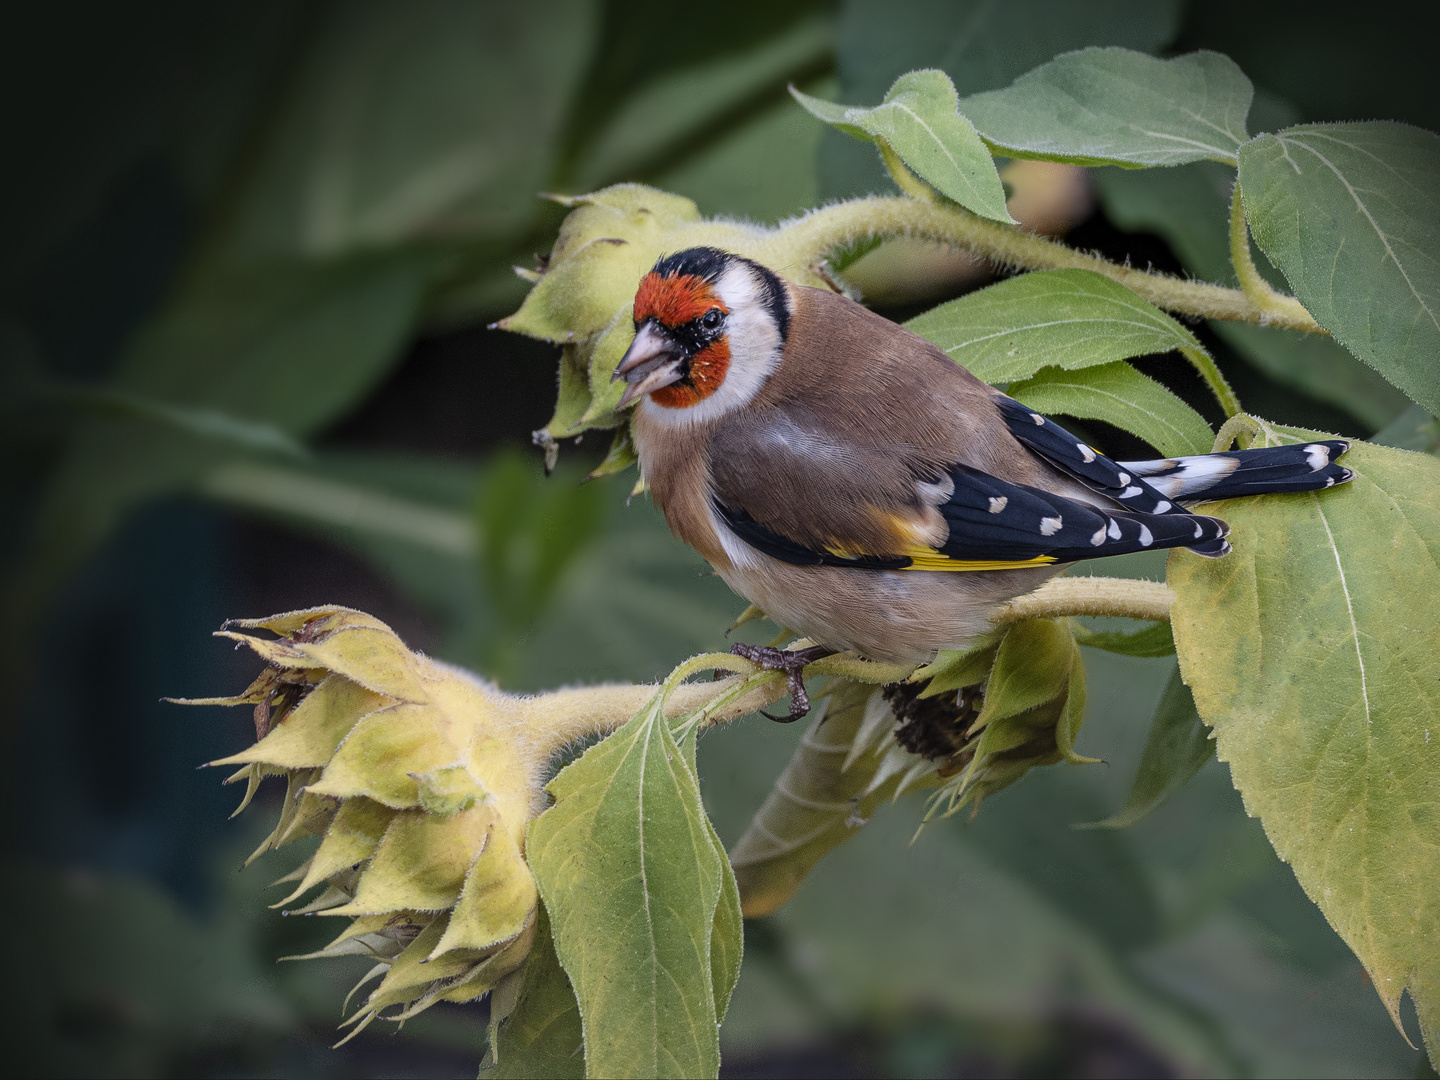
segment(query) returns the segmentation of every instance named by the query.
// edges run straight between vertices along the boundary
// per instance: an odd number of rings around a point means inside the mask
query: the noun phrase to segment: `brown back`
[[[711,433],[705,455],[716,492],[726,504],[743,510],[768,527],[798,542],[817,547],[838,543],[882,556],[902,542],[889,517],[918,518],[924,513],[915,484],[935,480],[957,462],[1018,482],[1046,486],[1051,472],[1013,439],[993,403],[993,391],[919,336],[835,293],[811,288],[793,288],[794,309],[782,364],[749,408],[719,419]]]

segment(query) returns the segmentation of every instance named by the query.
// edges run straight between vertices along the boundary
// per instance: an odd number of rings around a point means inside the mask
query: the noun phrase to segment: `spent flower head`
[[[511,697],[465,672],[410,651],[384,622],[354,610],[327,607],[229,623],[221,633],[251,647],[268,665],[243,695],[192,703],[253,705],[258,741],[246,750],[210,764],[239,766],[228,782],[246,782],[242,811],[265,776],[284,776],[288,784],[278,824],[251,858],[309,836],[321,837],[315,853],[281,881],[295,885],[280,905],[300,903],[290,913],[311,913],[350,920],[329,945],[309,957],[362,956],[376,962],[358,985],[379,980],[348,1022],[361,1029],[385,1008],[399,1021],[439,1001],[467,1001],[482,996],[526,958],[535,932],[537,890],[523,855],[526,825],[545,803],[540,781],[549,749],[528,738],[524,699]]]

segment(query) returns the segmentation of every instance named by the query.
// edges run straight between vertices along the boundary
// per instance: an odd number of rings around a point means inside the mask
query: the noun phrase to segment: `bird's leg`
[[[803,668],[814,661],[834,654],[835,650],[822,646],[817,646],[791,651],[768,646],[759,646],[736,643],[731,646],[730,652],[759,665],[763,670],[783,672],[786,676],[787,686],[792,698],[788,716],[780,717],[764,713],[769,718],[777,722],[788,723],[796,721],[806,715],[810,709],[810,703],[802,678]]]

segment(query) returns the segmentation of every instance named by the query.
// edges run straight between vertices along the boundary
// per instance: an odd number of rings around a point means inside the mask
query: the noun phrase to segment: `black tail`
[[[1341,440],[1326,441],[1139,462],[1119,462],[1121,467],[1141,477],[1169,499],[1191,502],[1216,500],[1270,493],[1300,492],[1323,489],[1353,479],[1353,471],[1333,463],[1333,459],[1349,450],[1349,443]]]

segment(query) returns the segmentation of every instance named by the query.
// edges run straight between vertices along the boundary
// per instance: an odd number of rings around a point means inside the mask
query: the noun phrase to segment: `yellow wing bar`
[[[1026,560],[964,560],[951,558],[930,548],[917,547],[906,550],[902,553],[912,559],[912,564],[905,569],[935,571],[976,571],[999,570],[1039,567],[1053,564],[1058,561],[1054,556],[1042,555]]]

